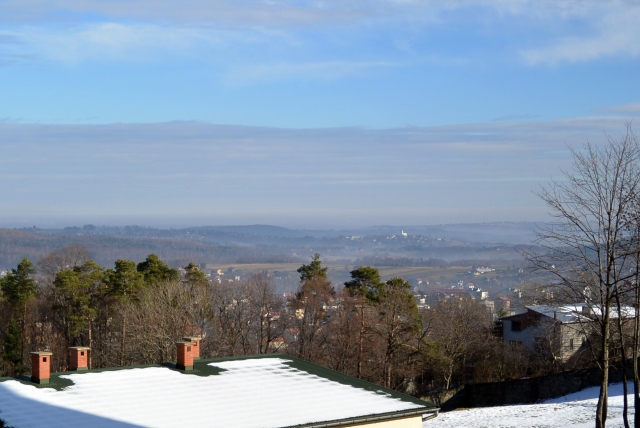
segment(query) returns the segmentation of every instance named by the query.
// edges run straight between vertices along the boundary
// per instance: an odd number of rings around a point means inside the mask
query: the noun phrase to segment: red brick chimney
[[[88,370],[88,353],[91,348],[85,347],[70,347],[70,365],[69,370],[74,371],[81,371]]]
[[[183,337],[183,340],[188,342],[192,342],[194,343],[193,348],[193,352],[192,352],[194,360],[198,360],[200,357],[200,343],[202,339],[202,337],[197,337],[193,336],[195,337]]]
[[[30,352],[32,369],[31,372],[32,373],[31,380],[33,383],[44,384],[49,384],[50,376],[50,367],[52,352]]]
[[[193,370],[193,358],[194,342],[188,342],[176,342],[177,350],[177,362],[176,367],[181,370],[188,371]]]

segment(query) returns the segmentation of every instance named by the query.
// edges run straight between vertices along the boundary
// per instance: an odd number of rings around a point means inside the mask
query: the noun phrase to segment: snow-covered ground
[[[515,427],[558,428],[573,427],[578,428],[594,426],[595,411],[599,390],[597,386],[573,394],[549,400],[539,404],[479,408],[442,413],[435,419],[424,422],[423,428],[463,427],[474,428],[486,427],[499,428]],[[609,393],[607,427],[623,427],[622,411],[623,407],[623,383],[610,385]],[[630,394],[628,398],[630,404],[629,419],[633,425],[633,398]],[[633,391],[633,384],[629,383],[629,392]]]

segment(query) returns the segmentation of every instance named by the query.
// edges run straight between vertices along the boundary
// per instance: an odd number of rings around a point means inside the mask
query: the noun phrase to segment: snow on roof
[[[74,383],[61,390],[40,387],[15,380],[0,381],[0,418],[9,426],[18,428],[59,427],[169,427],[184,426],[187,420],[189,426],[232,427],[280,427],[396,412],[430,410],[431,404],[391,395],[388,391],[376,391],[323,377],[293,367],[291,358],[257,358],[251,359],[209,362],[208,365],[222,370],[217,374],[204,375],[188,374],[166,367],[156,366],[55,375]],[[308,364],[298,361],[295,365]]]
[[[593,316],[597,317],[601,316],[602,312],[600,306],[594,305],[590,306],[584,303],[576,303],[578,304],[573,304],[557,306],[539,305],[533,306],[526,306],[526,308],[551,318],[555,318],[562,323],[569,323],[583,321],[587,321],[588,319],[583,311],[584,309],[588,309],[593,312]],[[633,317],[635,312],[633,307],[625,306],[620,309],[624,317]],[[612,308],[610,314],[611,318],[616,319],[618,315],[616,309]]]

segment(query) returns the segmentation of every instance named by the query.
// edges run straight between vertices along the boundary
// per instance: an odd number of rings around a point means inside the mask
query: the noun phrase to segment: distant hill
[[[305,236],[305,230],[295,230],[277,226],[265,225],[247,225],[245,226],[241,225],[239,226],[213,226],[195,227],[187,228],[187,230],[204,231],[218,231],[228,233],[238,233],[248,235],[266,236],[287,237],[294,237]]]
[[[535,223],[478,223],[417,226],[396,226],[390,225],[338,230],[306,230],[267,225],[208,226],[177,229],[163,229],[140,226],[125,226],[121,227],[88,225],[58,229],[0,229],[0,268],[15,267],[24,256],[36,261],[52,250],[71,244],[84,245],[95,260],[105,266],[111,266],[117,258],[142,261],[153,252],[172,266],[185,265],[189,262],[214,264],[285,263],[308,261],[314,253],[319,252],[325,261],[346,263],[357,260],[393,260],[397,263],[412,265],[430,263],[429,259],[450,261],[463,260],[516,260],[520,258],[514,246],[529,245],[534,237]]]
[[[375,235],[399,235],[402,231],[414,235],[421,235],[459,240],[467,242],[484,243],[530,244],[535,235],[536,223],[528,222],[493,222],[491,223],[449,224],[435,225],[384,225],[359,228],[331,230],[289,229],[284,227],[265,225],[227,226],[213,226],[190,228],[186,230],[213,231],[227,234],[232,233],[257,236],[288,237],[332,237],[350,235],[370,236]]]
[[[199,263],[280,263],[298,261],[298,258],[287,255],[277,248],[264,249],[245,246],[220,245],[183,239],[178,239],[139,237],[119,237],[91,234],[49,234],[42,231],[34,231],[7,229],[0,229],[0,267],[6,268],[15,267],[24,256],[35,262],[50,251],[71,244],[79,244],[87,248],[94,260],[105,266],[112,266],[116,259],[130,259],[136,261],[142,261],[153,252],[172,266],[185,265],[191,261]]]

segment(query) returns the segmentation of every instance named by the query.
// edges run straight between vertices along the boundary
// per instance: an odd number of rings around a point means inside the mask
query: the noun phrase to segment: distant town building
[[[508,297],[501,296],[494,299],[494,305],[495,311],[496,313],[505,312],[503,313],[508,314],[510,313],[510,309],[511,301]]]

